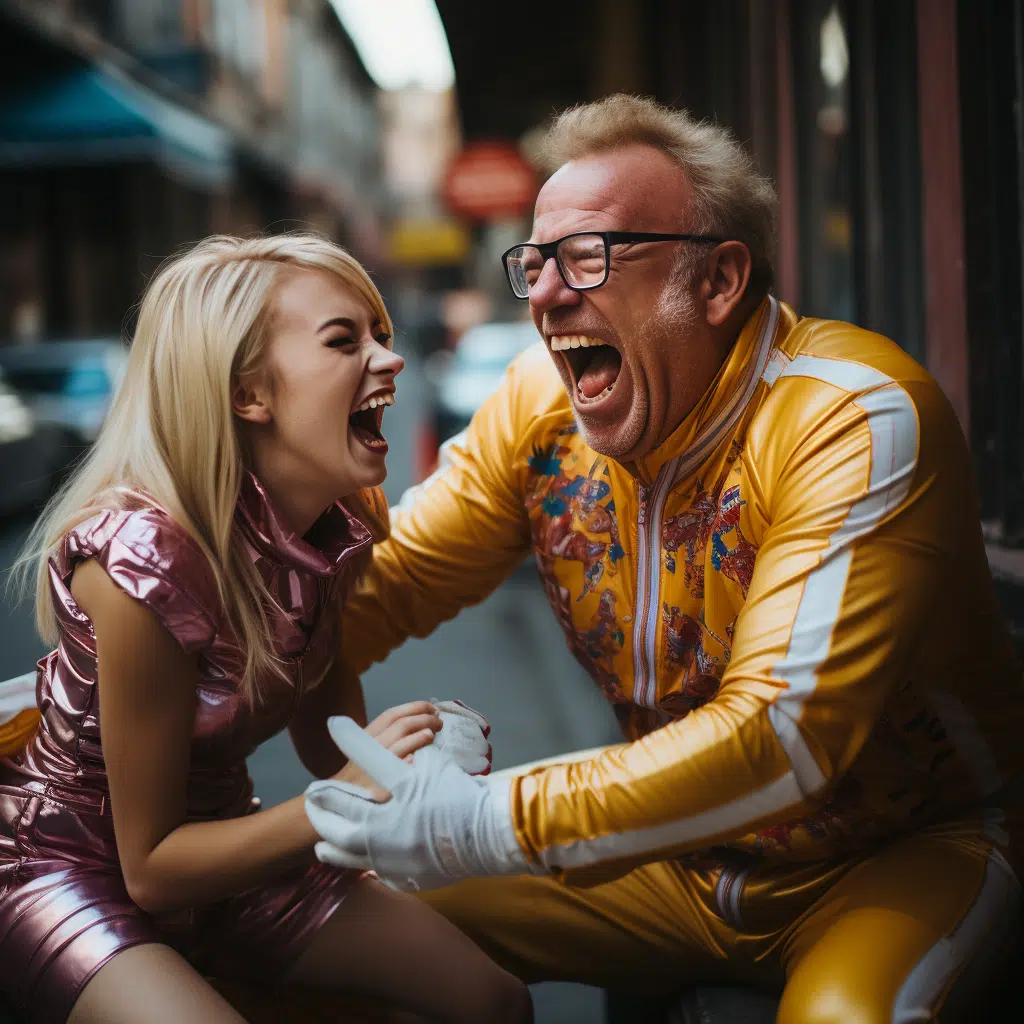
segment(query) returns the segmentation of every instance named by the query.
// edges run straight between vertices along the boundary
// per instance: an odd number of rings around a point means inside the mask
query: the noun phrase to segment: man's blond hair
[[[774,283],[773,256],[775,237],[777,196],[770,180],[757,172],[753,160],[726,128],[708,121],[697,122],[687,112],[662,105],[650,99],[618,93],[598,101],[570,108],[558,115],[549,128],[542,149],[542,158],[550,171],[570,161],[613,150],[629,144],[645,144],[661,150],[676,159],[684,169],[692,194],[692,230],[742,241],[749,249],[752,263],[748,294],[760,300]]]

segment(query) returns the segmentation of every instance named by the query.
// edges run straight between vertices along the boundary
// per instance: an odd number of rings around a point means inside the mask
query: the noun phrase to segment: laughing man
[[[590,761],[538,769],[510,780],[469,778],[430,749],[389,781],[394,797],[382,805],[331,783],[314,783],[307,802],[326,860],[376,871],[424,894],[499,961],[529,981],[560,978],[613,987],[675,987],[715,978],[777,984],[782,1023],[977,1019],[974,993],[998,959],[1018,903],[1016,819],[1002,792],[1021,767],[1024,720],[1020,670],[998,612],[982,542],[968,450],[952,409],[931,377],[891,341],[846,323],[803,318],[771,296],[775,194],[727,132],[646,100],[618,96],[562,114],[547,139],[556,170],[538,196],[531,238],[503,255],[510,286],[529,306],[544,344],[520,358],[407,510],[398,512],[362,589],[345,611],[343,653],[356,673],[490,593],[533,547],[548,599],[573,651],[615,707],[626,741]]]

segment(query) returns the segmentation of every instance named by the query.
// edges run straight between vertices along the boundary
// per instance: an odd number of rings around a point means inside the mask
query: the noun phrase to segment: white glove
[[[443,727],[434,737],[432,746],[457,764],[470,775],[487,775],[491,772],[492,749],[488,740],[490,725],[486,718],[459,701],[443,701],[431,699],[431,702],[438,712]]]
[[[527,874],[531,870],[515,836],[509,801],[510,780],[494,780],[470,776],[431,744],[417,752],[411,766],[393,755],[348,717],[328,718],[329,733],[343,753],[393,796],[387,803],[377,803],[366,789],[336,780],[316,780],[306,790],[305,810],[314,828],[324,841],[315,846],[319,861],[340,867],[374,871],[396,888],[409,891],[442,887],[472,876]]]

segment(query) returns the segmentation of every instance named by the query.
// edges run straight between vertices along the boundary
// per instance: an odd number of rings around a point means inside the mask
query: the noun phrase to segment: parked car
[[[37,421],[29,406],[11,386],[0,367],[0,517],[38,508],[50,494],[64,461],[62,450],[63,431],[59,428]]]
[[[509,365],[517,355],[540,340],[532,321],[515,322],[491,322],[472,327],[460,338],[453,350],[445,350],[432,356],[428,368],[428,375],[435,387],[434,432],[437,446],[464,429],[476,411],[498,387]]]
[[[529,321],[483,323],[468,329],[451,350],[442,350],[430,355],[426,365],[426,375],[434,391],[430,424],[422,437],[417,470],[418,479],[424,479],[437,467],[441,444],[466,428],[478,408],[498,389],[509,365],[519,354],[540,341],[536,327]],[[525,556],[517,572],[525,577],[534,578],[536,573],[533,557]],[[406,500],[412,500],[416,487],[407,492]]]
[[[38,422],[52,425],[65,431],[68,440],[81,448],[90,445],[96,438],[125,370],[128,349],[119,339],[104,339],[49,342],[0,346],[0,367],[5,373],[9,382],[23,397]]]

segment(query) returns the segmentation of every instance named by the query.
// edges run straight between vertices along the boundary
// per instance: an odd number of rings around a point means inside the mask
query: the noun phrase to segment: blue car
[[[0,366],[12,387],[20,393],[38,421],[60,427],[81,446],[88,446],[94,441],[105,418],[111,402],[123,376],[127,361],[127,347],[116,339],[49,342],[0,346]]]
[[[94,442],[125,371],[127,348],[117,340],[99,340],[0,345],[0,515],[12,514],[39,507],[62,479],[70,464]]]

